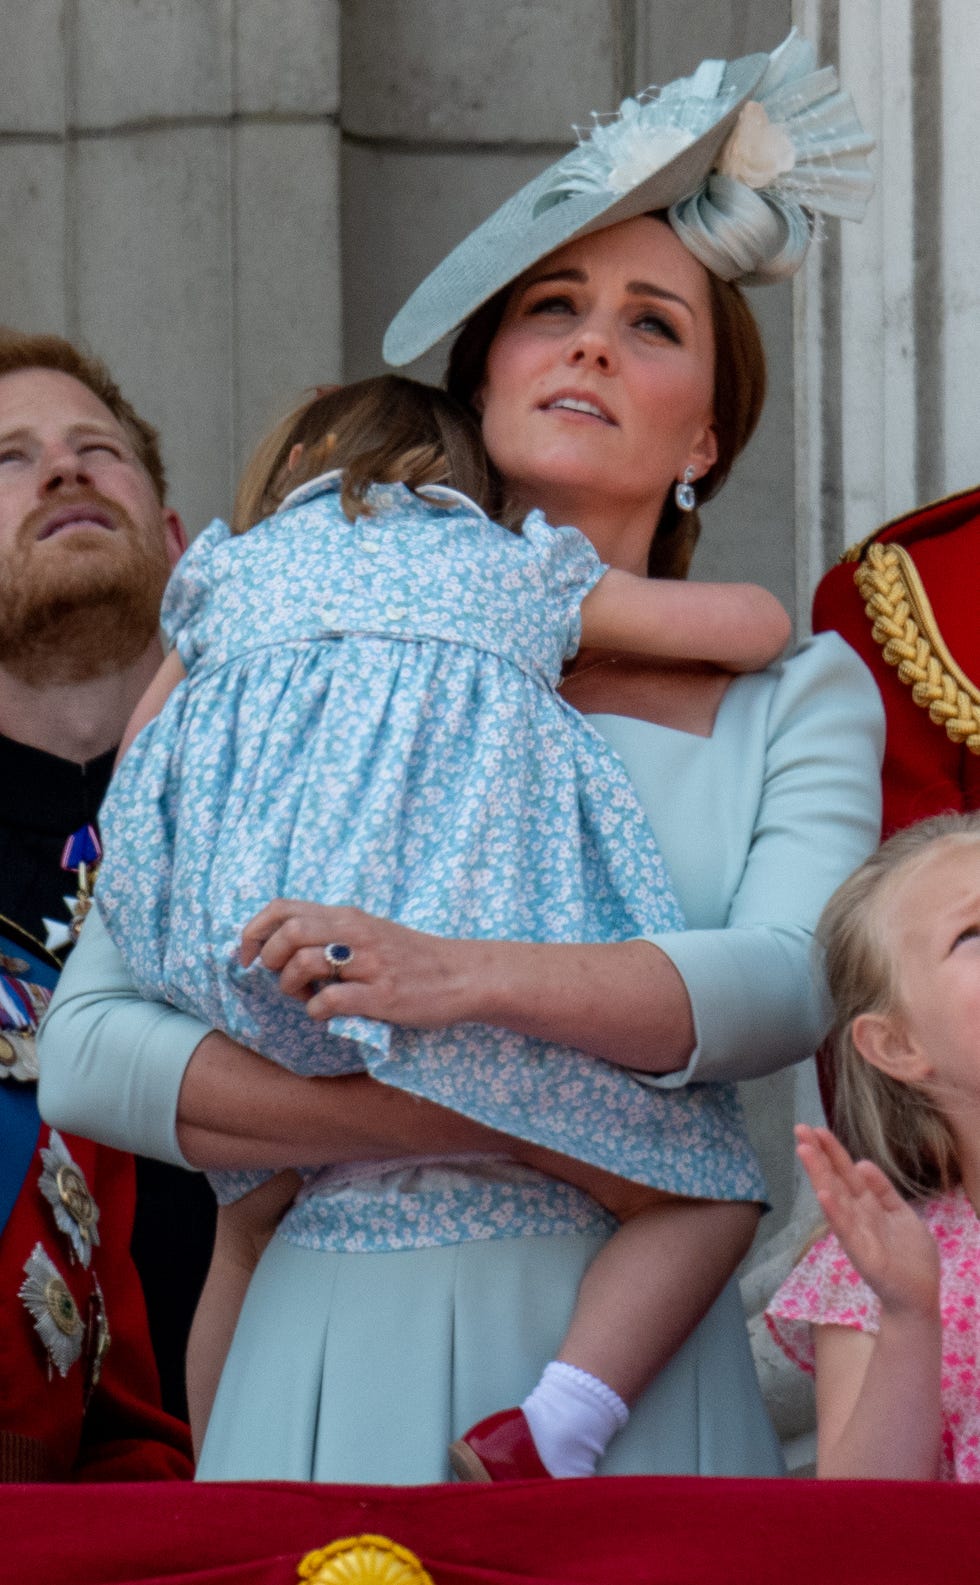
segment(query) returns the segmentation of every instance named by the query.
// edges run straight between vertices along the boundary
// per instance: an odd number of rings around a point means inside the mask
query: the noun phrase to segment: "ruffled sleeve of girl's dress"
[[[581,643],[581,603],[607,570],[589,540],[576,528],[569,526],[553,527],[536,508],[522,523],[521,535],[531,552],[530,558],[536,581],[540,580],[540,594],[548,603],[549,616],[564,636],[563,658],[567,660],[575,655]]]
[[[829,1233],[813,1245],[775,1294],[766,1311],[766,1322],[775,1340],[793,1362],[811,1375],[815,1369],[812,1330],[813,1325],[839,1325],[875,1335],[879,1329],[879,1301],[851,1264],[835,1236]]]
[[[161,612],[161,625],[170,645],[176,649],[185,668],[188,672],[202,651],[204,634],[211,594],[218,574],[215,555],[232,539],[230,527],[217,518],[198,535],[181,557],[173,570],[164,595]]]

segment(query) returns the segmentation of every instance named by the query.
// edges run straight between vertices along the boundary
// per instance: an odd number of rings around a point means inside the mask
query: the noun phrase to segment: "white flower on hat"
[[[678,125],[649,126],[639,114],[629,115],[627,106],[640,110],[635,101],[627,101],[621,120],[607,126],[598,127],[593,131],[591,141],[594,147],[605,159],[604,183],[609,191],[620,194],[630,192],[694,142],[694,133]]]
[[[793,143],[785,127],[771,121],[764,106],[757,101],[750,101],[743,106],[731,135],[723,147],[715,168],[719,173],[756,190],[770,186],[778,177],[793,170],[796,160]]]
[[[593,124],[587,129],[577,129],[579,146],[547,172],[546,186],[535,201],[535,214],[570,196],[589,192],[622,196],[635,191],[690,146],[722,116],[734,93],[719,86],[724,62],[705,62],[693,76],[668,85],[662,90],[650,89],[635,98],[626,98],[614,114],[604,119],[593,112]]]

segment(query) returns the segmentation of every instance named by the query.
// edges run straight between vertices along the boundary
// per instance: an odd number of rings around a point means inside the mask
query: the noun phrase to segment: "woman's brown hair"
[[[386,375],[348,385],[318,389],[281,421],[257,447],[241,475],[232,518],[232,532],[241,534],[274,512],[291,490],[331,468],[343,469],[341,504],[349,518],[371,511],[365,497],[371,484],[401,482],[413,489],[438,482],[462,491],[493,517],[501,505],[475,416],[443,391],[397,375]],[[297,445],[302,449],[291,467],[289,462]]]
[[[718,448],[717,460],[697,484],[699,500],[711,499],[726,480],[735,460],[750,439],[762,410],[766,389],[766,360],[758,325],[739,287],[708,273],[715,355],[714,424]],[[469,408],[484,379],[488,353],[515,285],[511,283],[480,307],[463,324],[451,349],[444,382],[449,393]],[[651,546],[648,575],[679,578],[686,577],[701,528],[697,512],[679,510],[671,490],[666,501]]]

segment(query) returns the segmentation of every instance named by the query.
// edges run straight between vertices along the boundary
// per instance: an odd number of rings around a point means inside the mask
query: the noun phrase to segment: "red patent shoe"
[[[491,1415],[474,1426],[450,1446],[449,1452],[452,1469],[459,1480],[489,1482],[552,1478],[539,1456],[526,1418],[521,1408],[510,1408]]]

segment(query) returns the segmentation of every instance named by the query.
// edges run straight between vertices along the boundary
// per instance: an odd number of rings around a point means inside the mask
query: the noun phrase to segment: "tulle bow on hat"
[[[787,278],[801,266],[810,241],[814,213],[861,220],[874,187],[866,158],[875,145],[858,120],[850,95],[840,89],[834,68],[817,69],[813,47],[794,30],[773,57],[751,100],[744,105],[713,169],[698,190],[670,207],[669,220],[682,242],[708,269],[723,279],[761,285]]]
[[[388,328],[383,351],[388,362],[400,365],[420,355],[536,262],[570,241],[643,213],[663,212],[687,249],[718,277],[756,285],[785,279],[799,269],[810,241],[815,213],[861,219],[873,186],[866,158],[873,145],[832,67],[817,68],[813,47],[794,30],[771,56],[755,55],[733,62],[707,60],[690,76],[626,100],[612,117],[595,117],[576,148],[519,191],[469,236],[421,283]]]

